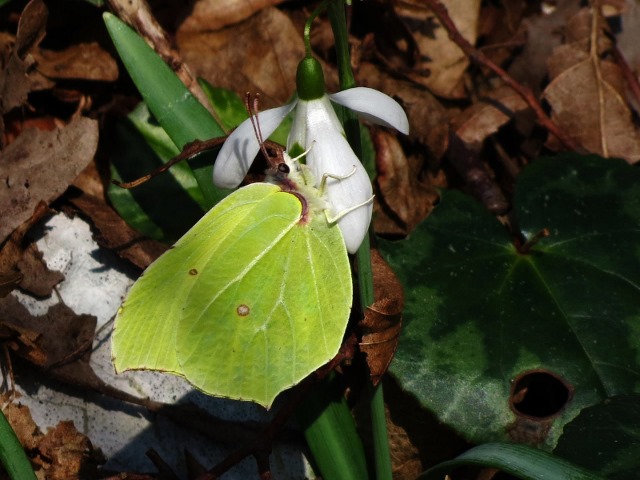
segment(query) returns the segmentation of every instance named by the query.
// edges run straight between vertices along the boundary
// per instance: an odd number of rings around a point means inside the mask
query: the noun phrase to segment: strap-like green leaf
[[[224,132],[206,109],[188,90],[175,74],[153,50],[134,31],[112,14],[105,13],[103,17],[107,28],[121,59],[151,112],[179,149],[189,142],[223,136]],[[213,159],[201,168],[193,167],[194,175],[207,202],[211,206],[216,203],[228,193],[213,187],[211,172]]]
[[[323,478],[329,479],[362,480],[369,478],[364,450],[362,443],[356,429],[355,422],[340,388],[338,376],[332,375],[316,387],[296,411],[296,415],[312,453],[316,464]]]
[[[529,446],[518,444],[488,443],[475,447],[460,455],[454,460],[443,462],[422,474],[418,479],[427,480],[442,480],[446,474],[459,467],[467,465],[496,468],[525,480],[602,480],[602,477],[581,468],[557,456]]]

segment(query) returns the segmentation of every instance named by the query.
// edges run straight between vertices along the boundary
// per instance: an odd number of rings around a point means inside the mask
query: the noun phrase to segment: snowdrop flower
[[[297,99],[287,105],[258,113],[258,120],[263,136],[267,138],[291,111],[295,110],[292,128],[287,140],[287,150],[292,156],[306,151],[306,163],[318,183],[327,175],[325,194],[330,207],[329,217],[336,217],[349,253],[355,253],[367,232],[372,213],[372,186],[366,171],[346,140],[344,130],[331,104],[335,102],[356,112],[360,117],[380,125],[395,128],[406,135],[409,130],[408,119],[399,104],[388,96],[374,89],[362,87],[353,88],[330,95],[326,95],[322,70],[318,61],[306,56],[299,64],[296,78],[297,90]],[[229,137],[220,151],[214,166],[213,175],[215,185],[222,188],[235,188],[242,182],[260,148],[250,120],[245,120]]]

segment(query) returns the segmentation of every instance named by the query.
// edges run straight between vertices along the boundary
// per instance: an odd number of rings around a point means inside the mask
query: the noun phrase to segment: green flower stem
[[[560,457],[527,445],[498,443],[486,443],[470,449],[452,460],[438,464],[422,474],[418,478],[424,480],[439,480],[456,468],[467,466],[490,467],[495,468],[524,480],[537,480],[541,479],[550,480],[604,480],[604,478],[569,462]]]
[[[344,1],[340,0],[334,0],[329,3],[328,8],[329,18],[334,35],[338,66],[340,87],[342,90],[355,87],[356,83],[351,67],[349,50]]]
[[[311,28],[313,22],[316,17],[325,10],[327,9],[327,0],[325,0],[315,9],[306,21],[303,36],[305,47],[305,57],[311,57],[312,53],[310,40]]]
[[[382,384],[378,384],[373,390],[370,403],[374,449],[376,478],[380,480],[388,480],[392,478],[392,471],[387,432]],[[329,3],[328,11],[330,21],[334,35],[338,63],[340,88],[344,90],[356,86],[355,79],[351,68],[344,2],[343,0],[334,0]],[[363,311],[374,302],[373,276],[371,267],[370,246],[369,236],[367,234],[356,255],[360,298],[360,303]],[[362,160],[362,152],[359,121],[356,114],[352,110],[344,109],[345,134],[352,148],[358,157]]]

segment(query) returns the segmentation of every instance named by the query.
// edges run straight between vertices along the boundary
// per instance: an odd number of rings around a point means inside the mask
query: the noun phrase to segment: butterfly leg
[[[328,173],[324,173],[321,180],[319,187],[320,194],[323,195],[325,192],[326,187],[326,183],[329,178],[339,180],[343,180],[348,178],[355,174],[357,170],[355,165],[353,168],[348,174],[342,176],[334,174]]]
[[[369,199],[361,203],[346,209],[338,213],[334,216],[331,216],[331,213],[329,209],[325,209],[324,212],[326,219],[329,224],[333,224],[337,222],[345,216],[355,210],[359,208],[369,204],[373,202],[375,195],[372,195]]]

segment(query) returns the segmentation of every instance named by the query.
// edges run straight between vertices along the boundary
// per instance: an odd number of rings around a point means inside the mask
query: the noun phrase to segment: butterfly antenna
[[[258,119],[259,103],[259,93],[255,93],[252,100],[251,94],[247,91],[245,98],[245,106],[249,114],[256,138],[260,146],[261,151],[266,158],[270,158],[266,150],[260,126]]]

